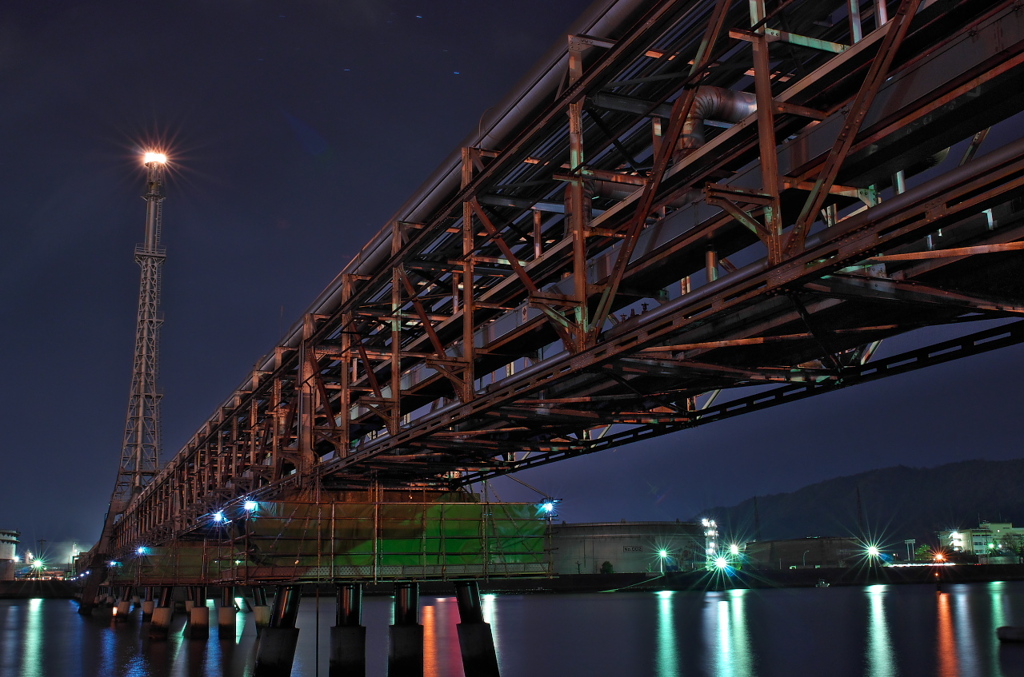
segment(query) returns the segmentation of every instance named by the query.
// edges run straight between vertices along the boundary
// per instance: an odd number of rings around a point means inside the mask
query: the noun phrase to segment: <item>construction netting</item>
[[[538,516],[535,504],[495,502],[441,502],[259,502],[255,508],[226,515],[204,532],[203,540],[183,540],[157,547],[140,546],[138,553],[112,570],[112,579],[154,584],[236,581],[367,579],[443,579],[465,577],[545,575],[551,570],[547,544],[547,522]]]

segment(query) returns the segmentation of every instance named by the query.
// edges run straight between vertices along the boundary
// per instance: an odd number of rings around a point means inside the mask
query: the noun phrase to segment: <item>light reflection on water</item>
[[[28,601],[24,637],[22,644],[22,661],[21,677],[42,677],[41,666],[41,649],[43,644],[42,599],[33,599]]]
[[[868,677],[894,677],[898,675],[888,623],[889,611],[885,608],[886,596],[889,586],[885,585],[873,585],[866,588],[870,604],[868,623],[868,643],[866,657]]]
[[[1018,677],[1024,675],[1024,647],[1000,647],[995,637],[995,627],[1024,623],[1024,583],[946,585],[942,593],[927,585],[849,588],[598,594],[590,595],[484,595],[482,601],[484,617],[493,627],[503,677],[654,675],[661,677],[768,677],[823,673],[837,677]],[[208,642],[184,639],[182,617],[177,617],[167,642],[150,642],[137,619],[117,624],[99,618],[81,619],[69,601],[0,601],[0,677],[66,676],[71,677],[191,677],[196,676],[249,677],[256,643],[251,614],[241,612],[235,640],[218,641],[215,623]],[[458,610],[453,597],[423,597],[421,614],[424,627],[425,677],[462,677],[457,636]],[[300,610],[300,632],[294,676],[328,675],[329,630],[334,621],[333,603],[306,598]],[[364,623],[368,629],[367,676],[386,675],[387,626],[391,621],[391,598],[364,598]]]
[[[939,593],[937,597],[938,601],[938,610],[937,614],[938,624],[937,651],[938,677],[960,677],[956,643],[954,639],[954,626],[950,603],[950,597],[948,593]]]
[[[673,602],[672,598],[675,593],[671,591],[656,592],[658,599],[656,664],[658,675],[667,676],[674,676],[679,674],[678,661],[678,652],[675,626],[673,616]]]

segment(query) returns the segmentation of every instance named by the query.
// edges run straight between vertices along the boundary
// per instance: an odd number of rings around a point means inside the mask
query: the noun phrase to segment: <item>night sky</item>
[[[44,538],[57,558],[59,543],[91,544],[98,536],[117,471],[131,371],[139,272],[132,255],[144,228],[142,147],[164,146],[171,160],[164,220],[165,249],[161,374],[164,458],[172,456],[240,382],[343,266],[531,67],[590,3],[584,0],[418,0],[295,0],[53,1],[11,0],[0,5],[0,334],[6,367],[0,405],[0,528],[18,529],[27,548]],[[521,479],[562,500],[560,518],[574,522],[690,518],[703,508],[791,490],[822,479],[898,464],[928,466],[970,458],[1002,459],[1020,457],[1018,383],[1024,350],[1010,349],[640,444],[529,471]],[[533,500],[534,494],[509,479],[493,481],[491,495],[508,500]]]

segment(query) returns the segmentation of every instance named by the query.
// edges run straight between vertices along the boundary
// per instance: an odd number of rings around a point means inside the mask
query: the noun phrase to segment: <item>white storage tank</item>
[[[663,571],[684,571],[705,565],[705,528],[698,523],[684,522],[623,522],[601,523],[551,524],[551,544],[553,572],[560,575],[611,573],[659,573]]]

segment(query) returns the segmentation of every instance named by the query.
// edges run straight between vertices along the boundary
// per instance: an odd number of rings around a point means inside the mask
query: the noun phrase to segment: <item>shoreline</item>
[[[715,571],[671,572],[663,574],[635,573],[609,574],[575,574],[545,578],[509,578],[480,580],[480,592],[487,594],[563,594],[630,591],[639,592],[672,591],[716,591],[734,589],[751,589],[862,586],[881,584],[931,584],[978,583],[998,581],[1024,581],[1024,564],[973,565],[967,564],[952,566],[818,568],[789,570],[739,569],[726,573]],[[76,596],[79,587],[66,581],[0,581],[0,599],[70,599]],[[455,587],[451,581],[422,581],[420,585],[420,595],[452,595]],[[365,583],[364,595],[393,595],[393,583]],[[319,585],[319,594],[333,595],[334,584]],[[311,595],[318,593],[316,584],[306,584],[304,594]]]

